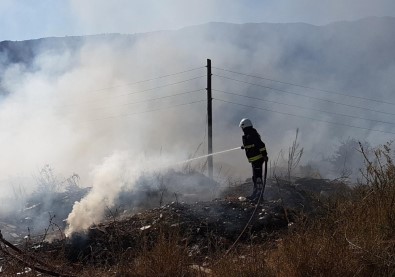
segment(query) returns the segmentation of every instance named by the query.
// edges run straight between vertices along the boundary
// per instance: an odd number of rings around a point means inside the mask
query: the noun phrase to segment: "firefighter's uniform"
[[[267,151],[265,145],[256,129],[252,127],[252,125],[248,119],[243,119],[244,120],[248,120],[247,124],[243,127],[241,122],[240,126],[242,127],[244,134],[242,138],[243,144],[242,148],[244,149],[249,162],[251,163],[252,167],[253,176],[252,177],[254,188],[253,195],[251,195],[251,198],[254,198],[262,187],[262,171],[263,163],[268,160]]]

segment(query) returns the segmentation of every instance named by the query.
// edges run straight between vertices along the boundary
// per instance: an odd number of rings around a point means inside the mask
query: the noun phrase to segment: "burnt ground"
[[[111,215],[107,221],[93,226],[85,233],[74,234],[67,242],[67,257],[71,262],[94,263],[112,263],[116,261],[119,251],[139,249],[155,242],[155,238],[159,237],[161,233],[175,233],[188,246],[189,254],[193,259],[200,260],[218,250],[225,250],[232,246],[237,239],[239,244],[264,243],[277,238],[291,226],[300,217],[305,214],[316,215],[322,213],[319,199],[339,190],[341,186],[327,180],[307,179],[299,179],[294,185],[283,181],[269,181],[262,200],[259,204],[247,200],[243,197],[251,192],[251,183],[247,182],[240,185],[227,188],[220,197],[211,201],[204,201],[189,203],[175,201],[157,208],[148,209],[134,214]]]
[[[285,229],[293,221],[294,213],[286,209],[276,201],[265,201],[257,206],[254,202],[242,201],[236,198],[229,197],[225,199],[217,199],[207,202],[199,202],[192,204],[174,202],[164,206],[133,215],[122,220],[113,219],[113,221],[92,226],[86,234],[76,234],[69,240],[67,257],[72,261],[95,262],[110,262],[117,258],[113,254],[115,249],[139,248],[148,239],[153,241],[161,232],[174,233],[185,240],[190,250],[190,256],[199,259],[219,249],[229,248],[242,232],[253,214],[251,222],[240,239],[241,242],[258,243],[266,240],[277,231]]]
[[[258,203],[249,201],[242,197],[248,195],[251,189],[251,183],[247,182],[236,186],[228,187],[219,198],[209,201],[202,201],[190,203],[179,201],[174,201],[156,208],[146,209],[136,213],[126,210],[121,213],[113,211],[104,222],[92,226],[84,233],[75,233],[71,238],[63,239],[61,233],[61,228],[53,229],[45,235],[49,237],[51,232],[59,234],[50,242],[45,242],[42,237],[33,238],[29,237],[13,241],[17,246],[29,252],[49,253],[64,256],[70,263],[104,265],[117,263],[120,253],[128,252],[131,256],[136,255],[143,248],[151,248],[160,234],[175,234],[180,243],[187,246],[189,257],[196,261],[201,261],[214,252],[229,249],[237,239],[238,244],[264,243],[270,241],[275,241],[282,233],[287,231],[301,215],[308,214],[313,215],[321,213],[320,199],[334,193],[340,189],[346,189],[343,185],[320,179],[299,179],[293,184],[284,181],[274,180],[268,181],[262,201]]]

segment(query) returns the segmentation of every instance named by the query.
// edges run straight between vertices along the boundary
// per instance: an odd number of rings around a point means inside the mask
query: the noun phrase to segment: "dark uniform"
[[[267,153],[265,145],[262,141],[260,136],[256,129],[252,127],[247,127],[243,129],[244,134],[242,138],[243,144],[243,148],[245,149],[246,155],[248,159],[252,166],[252,170],[253,174],[252,178],[254,186],[254,189],[252,197],[256,196],[259,189],[262,189],[262,172],[263,162],[267,161],[268,159]]]

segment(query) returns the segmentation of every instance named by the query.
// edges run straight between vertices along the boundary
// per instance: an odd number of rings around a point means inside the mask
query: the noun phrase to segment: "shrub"
[[[390,144],[385,145],[374,150],[374,161],[370,160],[361,143],[360,150],[365,159],[366,169],[363,173],[366,182],[352,189],[350,194],[337,196],[326,201],[327,215],[312,222],[304,221],[298,223],[298,228],[285,237],[270,257],[271,265],[277,276],[393,276],[395,272],[395,166],[391,155]]]

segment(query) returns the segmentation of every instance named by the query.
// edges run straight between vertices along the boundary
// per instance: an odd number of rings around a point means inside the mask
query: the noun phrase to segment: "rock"
[[[248,198],[240,196],[238,199],[240,202],[244,202],[248,200],[246,199]]]
[[[146,230],[152,227],[151,226],[151,225],[147,225],[140,228],[140,230],[143,230],[141,231]]]

